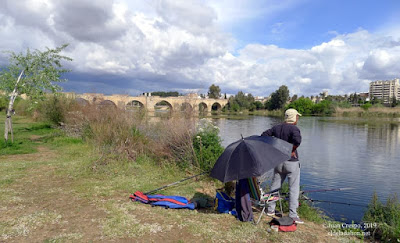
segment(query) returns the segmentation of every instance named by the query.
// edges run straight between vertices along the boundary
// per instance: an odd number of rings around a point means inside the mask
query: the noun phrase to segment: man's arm
[[[293,145],[291,156],[292,157],[297,158],[296,154],[296,150],[298,146]]]
[[[295,158],[297,158],[296,153],[296,149],[300,146],[302,139],[300,131],[297,127],[293,131],[292,137],[293,145],[291,156]]]
[[[270,129],[269,129],[265,131],[260,135],[262,136],[273,136],[273,132],[272,128]]]

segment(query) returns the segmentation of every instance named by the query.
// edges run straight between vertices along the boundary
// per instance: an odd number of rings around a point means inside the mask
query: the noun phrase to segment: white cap
[[[291,108],[285,111],[285,122],[288,123],[295,123],[297,119],[296,117],[297,115],[302,116],[296,109]]]

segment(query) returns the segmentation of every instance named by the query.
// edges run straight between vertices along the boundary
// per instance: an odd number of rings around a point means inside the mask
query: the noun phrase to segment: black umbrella
[[[274,137],[262,136],[251,136],[243,139],[243,138],[229,145],[218,159],[211,172],[210,176],[219,180],[225,183],[230,181],[259,176],[283,162],[288,160],[291,156],[293,145],[283,140]]]

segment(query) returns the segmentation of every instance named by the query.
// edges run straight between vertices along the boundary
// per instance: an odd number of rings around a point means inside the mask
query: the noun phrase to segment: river
[[[400,119],[389,120],[383,119],[373,121],[360,119],[313,117],[301,117],[298,126],[301,131],[303,139],[302,143],[298,150],[301,163],[301,184],[304,190],[309,190],[350,187],[354,189],[342,191],[316,192],[308,194],[311,199],[348,203],[358,205],[346,205],[331,203],[313,203],[333,219],[351,223],[351,221],[360,222],[366,208],[359,205],[368,205],[375,190],[380,198],[384,203],[390,194],[396,193],[400,196]],[[220,128],[220,133],[224,147],[237,140],[243,135],[243,137],[260,134],[265,130],[280,122],[278,118],[255,116],[249,116],[248,118],[239,120],[231,119],[212,119],[213,123]]]

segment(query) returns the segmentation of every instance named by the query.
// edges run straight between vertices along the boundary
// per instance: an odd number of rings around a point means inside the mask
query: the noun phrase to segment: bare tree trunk
[[[19,83],[24,72],[23,70],[22,70],[15,85],[14,89],[10,96],[10,99],[8,107],[7,112],[5,123],[5,131],[4,136],[6,143],[8,140],[8,133],[11,132],[11,139],[13,143],[13,134],[12,121],[11,117],[13,108],[14,102],[18,94],[17,91],[18,83]]]

